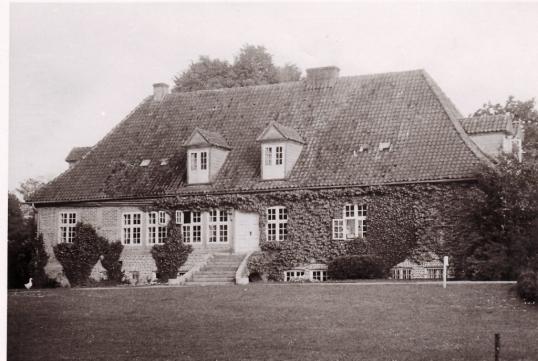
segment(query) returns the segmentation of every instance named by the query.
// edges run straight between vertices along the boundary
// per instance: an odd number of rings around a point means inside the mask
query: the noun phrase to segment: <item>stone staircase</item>
[[[235,274],[244,256],[243,255],[221,254],[215,254],[199,272],[196,272],[191,280],[187,280],[186,285],[226,285],[235,283]]]

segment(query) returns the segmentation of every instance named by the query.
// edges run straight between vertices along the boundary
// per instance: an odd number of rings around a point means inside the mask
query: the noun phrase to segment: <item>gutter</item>
[[[140,201],[147,200],[150,205],[154,199],[158,199],[178,197],[216,195],[237,194],[269,193],[274,192],[281,192],[301,190],[324,190],[350,188],[361,188],[387,186],[392,186],[416,184],[424,184],[459,183],[472,182],[476,181],[476,177],[470,177],[466,178],[461,178],[437,180],[412,181],[400,182],[375,183],[364,185],[337,185],[297,187],[286,187],[259,189],[238,190],[208,191],[203,191],[181,194],[170,194],[147,196],[130,196],[114,198],[97,198],[54,201],[36,201],[24,202],[24,204],[47,205],[58,205],[85,202],[107,202],[137,200]]]

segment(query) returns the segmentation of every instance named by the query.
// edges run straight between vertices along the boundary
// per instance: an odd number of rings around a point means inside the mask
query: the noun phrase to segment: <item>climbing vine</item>
[[[358,188],[319,190],[280,191],[252,194],[240,194],[179,196],[156,201],[151,208],[166,210],[173,216],[175,210],[192,210],[207,211],[214,208],[229,209],[258,213],[260,222],[260,245],[262,256],[253,257],[249,269],[263,272],[270,279],[280,280],[285,270],[302,263],[317,262],[327,263],[336,257],[352,254],[366,254],[378,256],[388,268],[408,258],[418,261],[424,260],[433,253],[440,255],[451,254],[456,276],[461,274],[464,263],[460,256],[462,240],[460,231],[468,213],[466,206],[470,198],[481,196],[475,185],[464,182],[448,184],[419,184],[400,186],[377,186]],[[367,205],[367,234],[364,239],[332,240],[332,219],[341,218],[344,206],[349,203]],[[267,207],[279,205],[288,208],[288,240],[281,242],[267,241],[265,234]]]

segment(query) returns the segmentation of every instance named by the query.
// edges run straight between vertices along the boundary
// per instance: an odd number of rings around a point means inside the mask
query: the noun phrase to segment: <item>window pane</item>
[[[357,232],[355,219],[351,218],[353,219],[346,219],[345,222],[346,230],[346,234],[348,238],[357,236]]]
[[[200,223],[201,221],[201,212],[197,211],[198,212],[192,212],[192,223]]]
[[[228,220],[228,212],[225,210],[220,210],[220,222],[227,222]]]
[[[207,168],[207,152],[201,152],[200,155],[200,169],[202,170],[206,170]]]
[[[228,225],[222,225],[222,223],[219,227],[219,242],[228,242]]]
[[[272,147],[265,147],[265,165],[270,166],[272,163]]]
[[[192,171],[196,171],[197,169],[197,153],[191,153],[191,169]]]
[[[279,219],[283,220],[287,220],[287,209],[285,208],[280,208],[279,211]]]
[[[276,149],[276,157],[275,164],[278,165],[282,165],[283,163],[283,147],[281,146],[277,146]]]

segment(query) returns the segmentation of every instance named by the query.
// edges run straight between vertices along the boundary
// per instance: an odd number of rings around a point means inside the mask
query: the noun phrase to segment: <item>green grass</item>
[[[521,304],[509,285],[451,285],[445,290],[437,285],[314,285],[310,284],[276,285],[255,284],[246,286],[210,287],[85,289],[10,292],[8,298],[8,360],[15,360],[338,360],[494,360],[493,339],[496,332],[501,334],[501,360],[538,360],[538,306]]]

